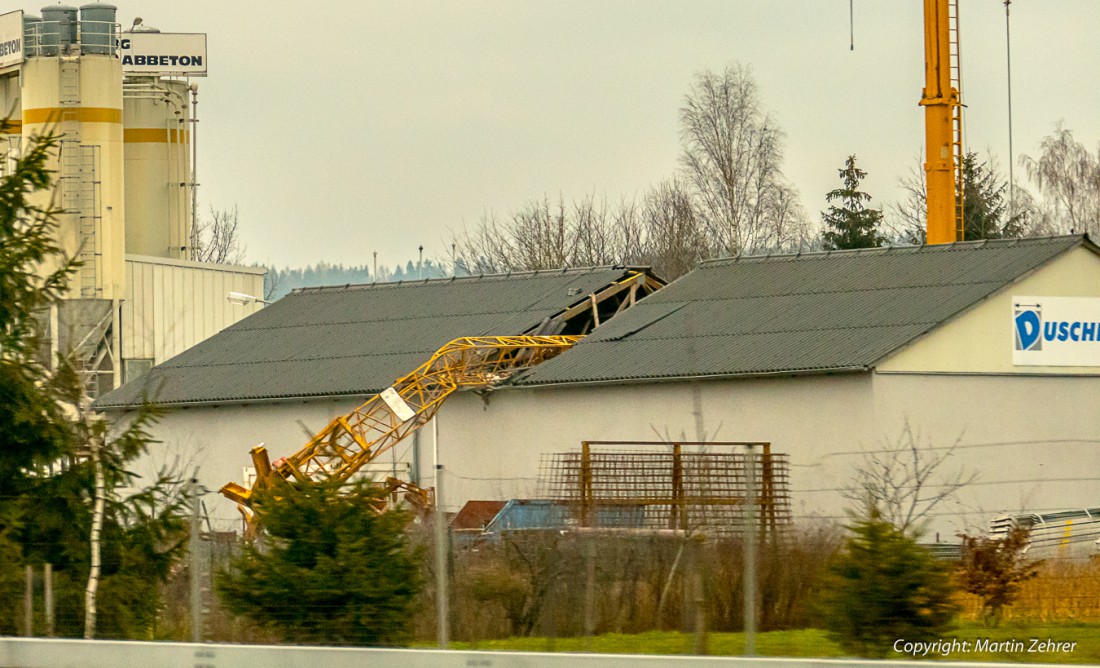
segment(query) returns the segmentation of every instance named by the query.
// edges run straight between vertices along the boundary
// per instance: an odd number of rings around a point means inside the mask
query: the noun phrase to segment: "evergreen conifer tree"
[[[281,484],[263,491],[252,506],[265,530],[263,545],[249,545],[233,560],[228,571],[219,575],[217,589],[226,608],[280,634],[286,641],[308,643],[391,645],[405,638],[411,619],[411,604],[419,589],[419,552],[410,547],[406,530],[410,515],[400,509],[377,513],[378,501],[385,497],[385,490],[364,480],[341,487],[340,483]]]
[[[883,657],[892,651],[894,641],[901,638],[911,641],[939,639],[948,628],[956,611],[950,567],[936,559],[913,538],[883,518],[876,508],[870,507],[850,528],[851,535],[842,551],[832,564],[822,600],[825,627],[845,650],[867,657]]]
[[[839,250],[881,247],[886,240],[880,231],[883,214],[880,209],[872,209],[865,206],[871,199],[871,195],[859,190],[859,184],[866,176],[866,172],[856,167],[856,158],[853,154],[847,158],[844,168],[837,170],[844,186],[827,193],[826,198],[830,205],[827,211],[821,213],[825,228],[822,236],[824,250]]]

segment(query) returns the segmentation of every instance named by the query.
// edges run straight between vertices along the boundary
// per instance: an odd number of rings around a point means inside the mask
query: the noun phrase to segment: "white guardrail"
[[[384,649],[106,641],[0,638],[0,668],[322,668],[358,668],[373,666],[392,668],[450,667],[459,668],[621,668],[669,666],[689,668],[717,667],[768,668],[836,668],[847,666],[906,668],[928,668],[928,661],[878,661],[847,659],[803,659],[624,655]],[[1018,664],[935,661],[935,668],[1019,668]]]

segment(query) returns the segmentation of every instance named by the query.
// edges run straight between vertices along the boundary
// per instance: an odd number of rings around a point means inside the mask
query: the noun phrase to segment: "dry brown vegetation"
[[[1022,584],[1016,602],[1004,609],[1003,616],[1004,621],[1042,622],[1100,622],[1100,560],[1051,559],[1040,566],[1036,577]],[[974,621],[980,619],[982,604],[980,597],[960,593],[960,601],[963,606],[962,619]]]
[[[530,635],[562,637],[584,635],[589,577],[594,585],[590,603],[594,633],[636,633],[655,629],[692,630],[696,614],[695,584],[701,585],[706,629],[731,632],[742,627],[742,547],[739,539],[704,539],[697,553],[683,537],[625,533],[588,536],[556,531],[523,531],[506,534],[501,541],[456,546],[452,566],[452,638],[467,641]],[[760,600],[757,615],[760,630],[801,628],[812,624],[814,595],[825,565],[840,543],[840,531],[833,527],[808,527],[761,546],[757,559]],[[424,574],[429,586],[423,596],[413,636],[429,640],[435,635],[433,573]]]

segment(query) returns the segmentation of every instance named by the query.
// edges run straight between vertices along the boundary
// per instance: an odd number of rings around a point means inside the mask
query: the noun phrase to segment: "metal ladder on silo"
[[[80,296],[84,298],[95,298],[100,292],[97,281],[98,266],[97,237],[98,210],[95,206],[98,192],[95,176],[98,153],[95,148],[81,145],[80,128],[81,93],[79,56],[61,56],[59,66],[59,100],[61,111],[59,120],[60,142],[60,181],[62,217],[74,222],[78,232],[80,245],[77,258],[81,263],[78,273]],[[91,180],[91,193],[86,192],[86,183]],[[84,208],[90,201],[92,209]]]
[[[102,218],[101,205],[100,156],[100,147],[95,145],[79,145],[80,167],[79,194],[79,215],[81,246],[81,293],[83,297],[96,297],[102,294],[102,290],[96,283],[96,274],[101,261],[102,251],[99,231]],[[91,271],[85,271],[89,266]]]

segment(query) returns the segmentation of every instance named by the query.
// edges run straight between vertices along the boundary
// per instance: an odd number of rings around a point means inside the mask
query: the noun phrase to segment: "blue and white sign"
[[[23,38],[23,12],[19,10],[0,15],[0,69],[20,64],[24,61]],[[0,110],[1,116],[9,110]]]
[[[1100,298],[1014,296],[1012,305],[1013,365],[1020,366],[1100,366]]]

